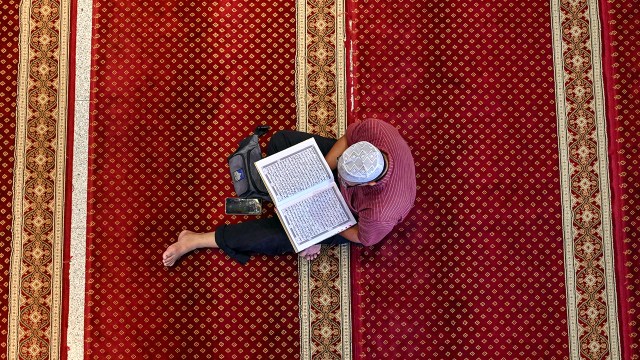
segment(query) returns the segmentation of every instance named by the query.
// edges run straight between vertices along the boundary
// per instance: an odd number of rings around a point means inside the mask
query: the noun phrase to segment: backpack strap
[[[256,135],[259,137],[260,137],[265,134],[270,130],[270,126],[266,125],[259,125],[261,126],[257,126],[254,132],[254,135]]]

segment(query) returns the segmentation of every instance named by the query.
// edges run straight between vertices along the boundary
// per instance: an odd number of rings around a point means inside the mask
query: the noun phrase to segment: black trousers
[[[243,264],[247,263],[253,254],[277,255],[294,252],[293,248],[280,221],[276,216],[270,218],[258,219],[231,225],[222,225],[215,230],[215,239],[217,244],[227,255]],[[267,147],[267,155],[271,155],[310,138],[314,137],[322,153],[326,156],[337,140],[316,135],[295,131],[279,131],[273,135]],[[336,245],[350,242],[340,235],[336,235],[320,243],[325,244]]]

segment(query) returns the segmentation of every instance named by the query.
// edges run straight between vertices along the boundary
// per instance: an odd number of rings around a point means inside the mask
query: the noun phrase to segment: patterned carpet
[[[2,312],[0,324],[0,349],[3,359],[58,359],[65,356],[66,301],[68,251],[69,215],[68,197],[70,186],[67,170],[70,165],[70,136],[68,131],[73,122],[68,117],[73,108],[68,101],[70,81],[74,72],[70,65],[70,35],[73,16],[70,1],[43,1],[32,2],[3,1],[0,7],[0,39],[2,43],[0,54],[0,97],[2,165],[0,171],[2,178],[0,208],[0,234],[5,241],[0,250],[0,308]]]
[[[99,359],[136,358],[207,358],[214,354],[220,358],[251,358],[269,354],[275,358],[298,358],[300,351],[298,315],[297,257],[291,255],[274,258],[258,257],[243,267],[219,251],[196,251],[171,269],[161,265],[161,254],[183,229],[212,232],[218,224],[242,221],[242,217],[224,216],[224,198],[233,196],[225,160],[239,141],[259,124],[266,123],[276,130],[295,128],[294,70],[295,44],[295,3],[273,2],[251,7],[249,2],[230,2],[214,6],[206,2],[166,2],[150,6],[146,2],[98,1],[94,3],[94,64],[90,140],[90,172],[89,183],[86,357]]]
[[[544,1],[477,3],[352,1],[228,2],[162,2],[94,0],[91,132],[84,359],[256,358],[603,359],[640,359],[640,155],[638,148],[640,129],[640,15],[636,1]],[[70,173],[74,62],[73,32],[75,16],[72,2],[42,0],[27,2],[8,0],[0,3],[0,180],[0,235],[6,240],[0,250],[0,359],[66,359],[68,347],[84,344],[66,344],[70,213]],[[255,125],[266,121],[277,129],[298,129],[333,136],[344,134],[346,124],[371,115],[397,125],[416,153],[419,200],[413,212],[384,243],[368,249],[343,247],[324,250],[321,258],[309,264],[294,256],[258,257],[242,268],[217,251],[196,251],[171,270],[160,266],[160,255],[181,229],[210,230],[217,224],[244,220],[223,215],[223,198],[232,195],[224,158]]]
[[[384,244],[367,249],[354,249],[353,264],[354,288],[354,342],[356,358],[503,358],[566,358],[568,354],[565,286],[559,170],[549,7],[547,2],[510,2],[478,4],[408,1],[393,5],[375,1],[359,1],[350,12],[353,17],[353,90],[356,104],[351,120],[369,117],[383,118],[400,128],[416,154],[418,197],[414,210]]]
[[[0,64],[0,118],[4,119],[0,125],[1,155],[0,176],[1,182],[0,191],[2,195],[0,205],[0,239],[10,239],[12,232],[12,200],[15,141],[15,133],[16,123],[8,119],[16,119],[16,95],[19,53],[18,43],[19,37],[19,1],[9,1],[0,5],[0,16],[6,25],[0,28],[0,36],[3,40],[3,60]],[[9,279],[7,275],[10,267],[11,245],[10,241],[5,241],[0,248],[0,309],[3,319],[9,310]],[[0,325],[0,354],[6,353],[7,349],[8,322],[2,321]]]
[[[359,358],[557,358],[615,359],[621,357],[613,262],[614,252],[607,164],[608,160],[601,65],[598,7],[595,2],[498,2],[483,4],[404,2],[394,5],[376,1],[351,2],[353,63],[351,67],[355,106],[350,120],[379,116],[401,128],[417,154],[419,205],[384,245],[353,251],[354,301],[354,354]],[[629,264],[637,262],[637,253],[628,252]],[[633,334],[623,331],[624,341],[635,341]],[[626,123],[626,136],[636,125]],[[632,136],[629,146],[638,147]]]
[[[629,1],[618,2],[608,1],[601,4],[604,17],[610,20],[603,22],[604,44],[604,74],[606,83],[607,116],[610,137],[609,150],[611,160],[613,215],[614,235],[617,247],[616,258],[620,320],[623,359],[640,359],[640,241],[640,162],[640,72],[640,58],[637,53],[640,48],[640,13],[637,2]]]
[[[331,1],[298,0],[296,9],[297,17],[296,86],[297,130],[319,134],[329,137],[340,137],[346,133],[347,102],[346,65],[346,49],[343,45],[346,32],[345,2],[341,0]],[[350,245],[344,245],[331,248],[324,247],[319,258],[313,262],[299,261],[301,356],[304,359],[316,358],[323,359],[351,359],[351,328]]]
[[[149,8],[140,3],[94,2],[94,46],[90,148],[86,338],[85,356],[105,358],[161,356],[206,357],[213,353],[223,357],[254,357],[259,350],[280,358],[341,356],[349,353],[349,306],[348,247],[326,250],[314,265],[302,261],[296,273],[296,256],[254,259],[248,267],[239,266],[218,251],[198,251],[169,272],[162,268],[157,258],[184,227],[198,231],[213,230],[217,224],[245,220],[224,215],[223,198],[232,195],[225,159],[243,137],[259,123],[269,123],[275,130],[295,128],[332,137],[345,131],[344,91],[335,90],[336,76],[344,75],[343,49],[335,51],[341,25],[335,25],[336,5],[332,3],[266,3],[255,9],[245,3],[227,3],[219,8],[192,1],[186,8],[172,3]],[[128,19],[113,16],[121,12],[130,14]],[[296,12],[305,19],[294,25]],[[133,316],[140,317],[133,326],[127,320]],[[145,18],[142,28],[132,19]],[[293,92],[295,64],[298,84]],[[325,304],[326,295],[337,297]]]

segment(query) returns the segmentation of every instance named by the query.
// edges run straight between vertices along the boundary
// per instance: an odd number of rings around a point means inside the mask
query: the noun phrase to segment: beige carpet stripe
[[[308,30],[309,13],[308,8],[312,5],[305,0],[298,0],[296,4],[297,37],[296,62],[296,91],[297,113],[297,129],[300,131],[323,134],[332,133],[339,137],[345,134],[347,125],[346,66],[346,51],[344,43],[346,37],[345,6],[344,0],[336,0],[331,10],[336,19],[334,37],[331,41],[336,44],[335,51],[336,56],[334,72],[336,83],[336,91],[332,99],[335,106],[336,118],[334,124],[329,120],[325,122],[315,123],[310,122],[309,106],[314,96],[309,90],[309,77],[312,65],[308,60],[308,47],[315,39],[311,39]],[[338,349],[333,349],[340,353],[342,359],[352,359],[351,351],[350,274],[350,245],[343,245],[331,250],[323,249],[323,255],[316,260],[328,266],[329,257],[339,264],[336,270],[338,279],[335,285],[339,287],[339,293],[340,313],[334,317],[340,320],[341,341]],[[314,280],[314,274],[311,267],[311,263],[300,258],[299,265],[301,348],[301,359],[310,359],[314,357],[322,356],[319,349],[313,344],[312,331],[313,322],[317,317],[313,312],[311,301],[311,293],[317,284]]]
[[[58,4],[53,2],[40,4],[41,10],[46,5],[53,7],[59,6],[59,16],[49,26],[58,32],[59,37],[57,46],[50,54],[38,54],[31,44],[32,36],[36,26],[32,18],[33,4],[29,2],[22,2],[20,8],[20,52],[17,95],[16,136],[14,175],[12,244],[9,308],[9,333],[7,337],[7,355],[9,359],[18,359],[32,355],[39,357],[43,354],[49,359],[60,359],[63,306],[63,275],[64,227],[67,143],[67,132],[69,68],[70,17],[71,1],[63,0]],[[24,284],[24,276],[28,271],[39,272],[50,276],[50,283],[40,286],[50,286],[50,295],[46,304],[49,314],[49,326],[43,331],[27,329],[20,325],[25,304],[29,304],[31,300],[28,294],[22,292],[23,286],[38,286],[38,284]],[[36,127],[40,124],[29,124],[29,120],[36,116],[29,108],[28,101],[31,92],[42,86],[48,86],[55,91],[56,104],[53,112],[56,122],[53,130],[57,136],[48,144],[32,143],[28,137],[30,126]],[[52,218],[52,227],[43,240],[51,246],[51,262],[35,269],[27,267],[24,261],[25,252],[24,247],[29,236],[26,231],[25,214],[36,209],[47,212]],[[47,175],[53,186],[53,201],[40,202],[26,198],[26,191],[38,189],[26,189],[27,181],[32,175],[26,165],[28,156],[33,156],[34,150],[50,148],[54,151],[54,169]],[[41,84],[30,72],[30,64],[38,55],[45,55],[58,61],[58,77],[49,84]],[[29,347],[22,342],[37,337],[48,344],[37,347]],[[40,161],[36,156],[32,161]]]
[[[566,85],[569,74],[564,65],[565,56],[570,49],[563,39],[563,26],[571,26],[569,15],[563,9],[563,1],[553,0],[551,4],[552,28],[556,90],[556,98],[560,167],[565,262],[570,359],[590,358],[583,350],[600,346],[583,336],[593,330],[584,327],[578,322],[579,312],[578,305],[584,296],[577,287],[579,269],[585,267],[582,259],[576,257],[575,250],[578,240],[574,224],[574,208],[576,204],[571,191],[572,181],[571,177],[575,170],[570,160],[570,148],[572,140],[569,134],[569,109]],[[592,135],[597,142],[597,169],[600,195],[598,199],[601,217],[602,256],[596,261],[596,265],[604,269],[604,288],[598,296],[606,305],[606,321],[601,327],[605,334],[608,354],[603,358],[610,359],[620,359],[620,345],[618,332],[614,269],[613,241],[611,219],[611,202],[609,187],[605,107],[604,98],[599,14],[597,1],[588,0],[582,10],[581,17],[588,19],[590,37],[586,44],[591,54],[591,68],[589,73],[584,75],[592,82],[593,98],[589,109],[595,116],[596,127]]]

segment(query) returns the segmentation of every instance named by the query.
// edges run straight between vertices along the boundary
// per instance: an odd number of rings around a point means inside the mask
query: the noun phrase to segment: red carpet
[[[0,65],[0,116],[3,120],[0,124],[0,184],[0,232],[0,239],[10,239],[12,231],[12,206],[13,176],[15,141],[15,124],[16,113],[18,61],[19,11],[19,0],[3,2],[0,6],[0,18],[4,24],[0,29],[1,46],[3,50]],[[8,319],[9,305],[9,273],[11,254],[10,242],[6,241],[0,248],[0,318]],[[6,354],[7,348],[8,322],[0,320],[0,354]]]
[[[243,268],[217,250],[197,251],[169,270],[161,266],[161,254],[183,228],[210,232],[218,224],[243,220],[224,215],[224,198],[233,195],[225,159],[243,137],[249,134],[257,124],[268,123],[276,130],[295,128],[294,67],[295,49],[295,4],[291,2],[169,2],[155,3],[100,0],[94,3],[94,61],[90,163],[86,335],[86,357],[103,359],[184,358],[299,358],[298,290],[297,257],[256,258]]]
[[[382,118],[398,127],[413,149],[417,170],[418,198],[411,214],[382,245],[353,250],[354,340],[356,359],[389,358],[468,359],[559,359],[569,357],[563,261],[563,244],[553,66],[548,1],[476,3],[407,1],[395,3],[371,0],[352,2],[350,12],[354,24],[351,30],[353,69],[351,77],[355,102],[350,121],[370,117]]]
[[[349,122],[370,116],[385,119],[399,128],[416,153],[419,198],[413,212],[384,243],[369,249],[353,247],[353,326],[348,322],[349,292],[336,275],[348,280],[346,248],[310,265],[307,298],[300,303],[297,257],[256,258],[247,266],[239,266],[217,251],[195,251],[172,270],[160,266],[160,255],[184,227],[204,232],[221,223],[243,220],[223,215],[223,199],[232,194],[224,158],[259,122],[289,130],[302,123],[308,131],[335,134],[344,130],[341,88],[342,70],[339,27],[325,11],[334,4],[310,2],[304,11],[293,2],[157,2],[96,0],[94,20],[85,359],[300,358],[350,358],[352,331],[354,358],[505,359],[640,359],[640,155],[638,148],[640,129],[640,14],[634,1],[580,2],[551,1],[474,3],[353,1],[349,4],[350,30]],[[73,10],[70,1],[5,2],[0,5],[0,180],[0,235],[6,240],[0,250],[0,357],[11,359],[66,359],[66,308],[69,220],[70,125],[73,73]],[[308,122],[297,119],[294,94],[295,16],[306,13],[306,51],[308,86],[297,94],[306,97]]]
[[[603,21],[605,63],[604,62],[608,111],[609,133],[610,141],[612,196],[614,207],[614,234],[616,243],[618,291],[620,302],[620,325],[623,359],[640,359],[640,242],[640,159],[640,62],[638,52],[640,45],[640,15],[637,2],[631,1],[612,2],[608,1],[601,4],[603,17],[609,21]]]

